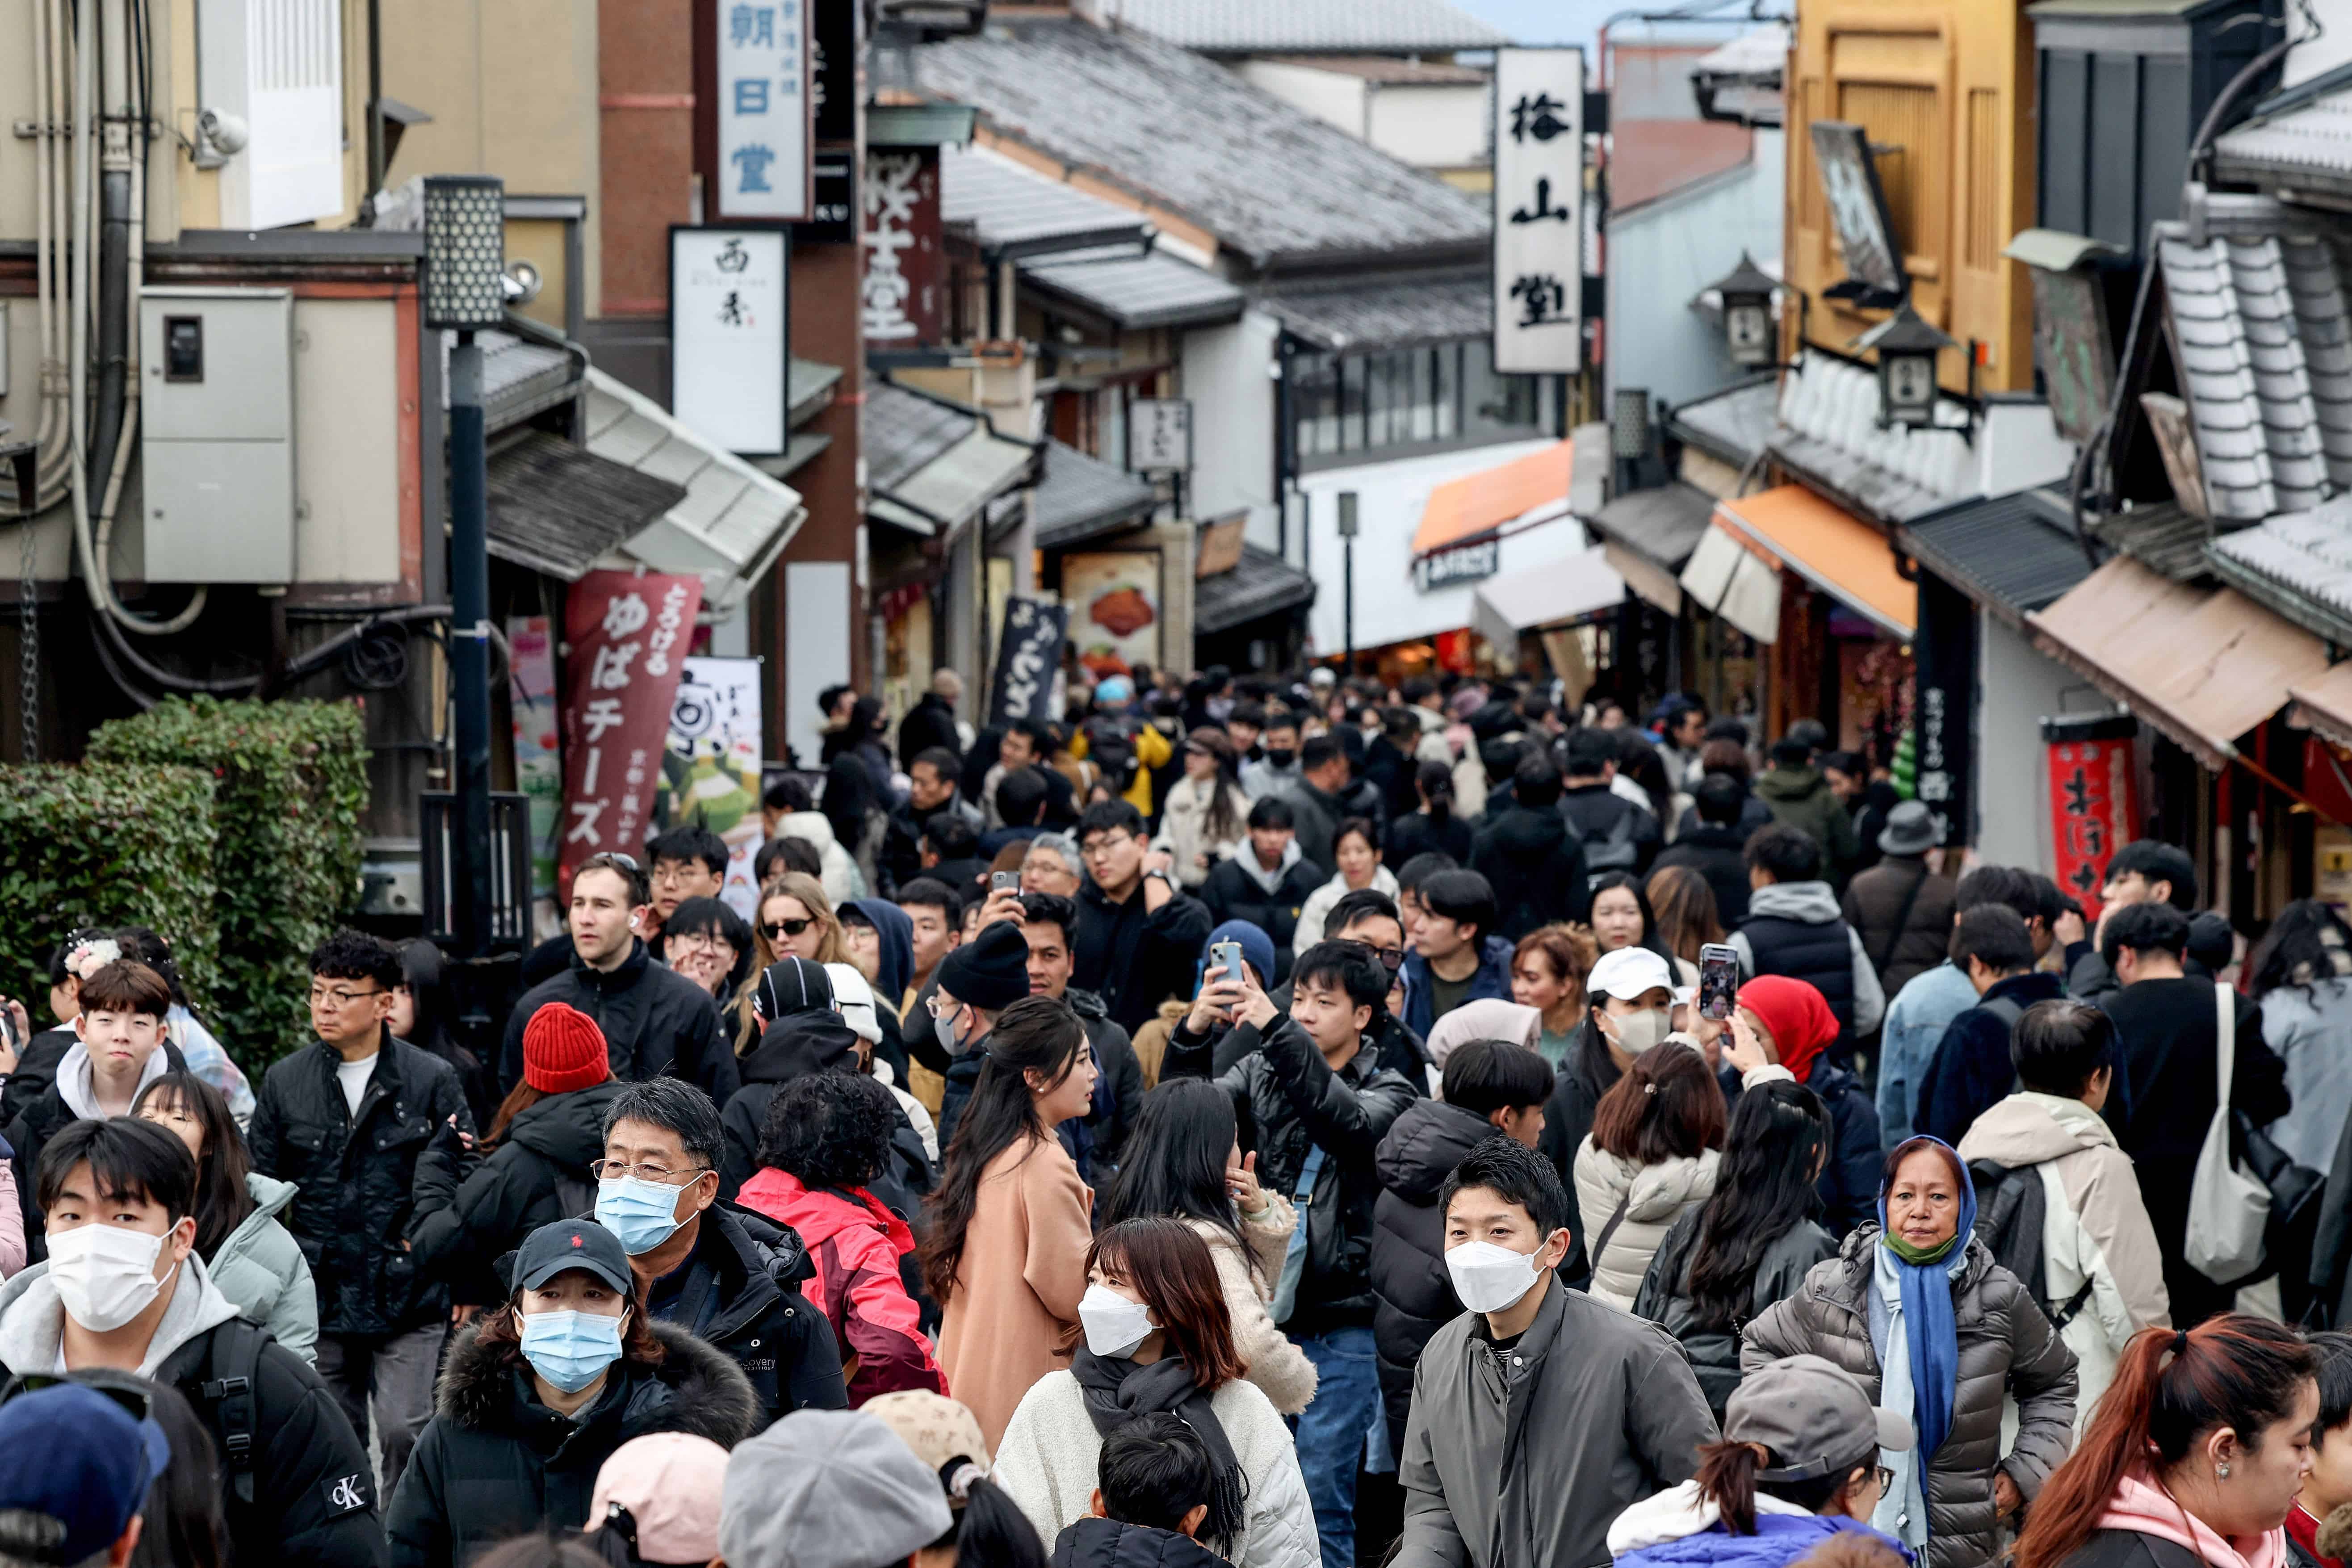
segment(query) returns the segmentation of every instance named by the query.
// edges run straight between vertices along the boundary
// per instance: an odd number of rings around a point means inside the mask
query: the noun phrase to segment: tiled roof
[[[2037,489],[1966,501],[1913,519],[1901,530],[1901,540],[1921,563],[2014,623],[2052,603],[2088,575],[2093,568],[2073,530],[2065,497],[2053,489]]]
[[[1474,273],[1453,272],[1412,276],[1360,277],[1339,286],[1267,289],[1254,298],[1258,308],[1276,316],[1291,332],[1326,351],[1338,352],[1402,347],[1480,337],[1492,329],[1492,282],[1484,270]]]
[[[2282,615],[2339,645],[2352,644],[2352,498],[2338,496],[2307,511],[2281,514],[2257,526],[2215,538],[2206,545],[2205,555],[2217,575]]]
[[[1754,133],[1745,125],[1692,119],[1633,121],[1613,122],[1609,168],[1610,208],[1615,216],[1748,163],[1751,155]]]
[[[1777,424],[1779,392],[1776,377],[1767,374],[1675,406],[1668,414],[1667,431],[1686,445],[1694,445],[1738,468],[1762,452]]]
[[[1790,42],[1789,30],[1783,24],[1756,27],[1732,39],[1693,62],[1693,71],[1729,75],[1781,75],[1785,70]]]
[[[1880,393],[1872,368],[1808,350],[1782,381],[1778,427],[1769,442],[1770,453],[1807,481],[1882,521],[1902,521],[1976,493],[1971,449],[1959,428],[1878,427]],[[1956,403],[1938,404],[1939,419],[1964,422],[1968,416]]]
[[[1193,616],[1195,635],[1220,633],[1278,611],[1312,605],[1318,593],[1315,579],[1273,552],[1245,543],[1240,563],[1230,571],[1200,580],[1195,585]]]
[[[2333,253],[2323,239],[2294,234],[2213,237],[2199,247],[2177,226],[2166,225],[2157,246],[2182,382],[2200,459],[2208,508],[2216,520],[2247,521],[2316,505],[2330,490],[2352,484],[2352,346],[2344,287]]]
[[[868,514],[922,536],[946,536],[965,526],[998,496],[1035,481],[1043,445],[1002,435],[978,412],[891,384],[869,381],[860,413],[860,449],[868,465]]]
[[[2352,191],[2352,90],[2340,90],[2234,128],[2217,138],[2213,149],[2214,172],[2217,178],[2269,185],[2288,185],[2340,195]]]
[[[534,325],[526,332],[493,329],[478,331],[475,340],[481,350],[483,398],[487,428],[494,435],[575,395],[587,357],[568,348],[561,337]],[[446,357],[457,336],[452,331],[439,332],[443,358],[442,399],[446,408],[449,393]]]
[[[1118,24],[1186,47],[1215,53],[1256,54],[1283,52],[1428,53],[1493,48],[1511,42],[1510,38],[1442,0],[1111,0]]]
[[[1139,254],[1130,247],[1027,259],[1018,264],[1020,282],[1037,292],[1061,298],[1129,330],[1213,324],[1238,319],[1246,302],[1242,290],[1215,274],[1170,255],[1156,252]]]
[[[868,382],[859,420],[860,454],[867,465],[869,489],[888,492],[967,437],[980,424],[980,416],[940,401],[922,397],[888,382]]]
[[[501,446],[488,459],[487,542],[489,554],[569,583],[577,581],[601,557],[686,497],[686,487],[598,456],[550,432],[533,429]]]
[[[1487,203],[1381,153],[1336,126],[1284,103],[1200,55],[1130,30],[1108,31],[1079,20],[1047,17],[997,24],[982,35],[929,44],[911,50],[912,69],[922,91],[978,108],[987,127],[1187,218],[1257,267],[1408,252],[1483,254],[1489,227]]]
[[[1058,548],[1084,542],[1146,520],[1157,503],[1157,491],[1150,484],[1060,441],[1048,442],[1045,474],[1031,496],[1036,549]]]
[[[1122,242],[1139,246],[1149,236],[1151,226],[1139,213],[1109,204],[1062,181],[1051,179],[987,148],[941,147],[940,190],[942,217],[948,223],[971,225],[982,251],[1018,257],[1073,250]]]
[[[1671,571],[1680,570],[1709,527],[1716,502],[1713,499],[1692,486],[1676,481],[1661,487],[1629,491],[1613,499],[1586,520],[1595,531]]]
[[[2188,582],[2210,574],[2203,549],[2211,531],[2210,523],[2186,511],[2175,502],[2169,501],[2140,505],[2129,510],[2088,519],[2092,532],[2101,543],[2127,555],[2175,582]]]
[[[1349,76],[1387,86],[1406,85],[1481,85],[1488,79],[1488,72],[1481,68],[1413,57],[1400,58],[1380,55],[1301,55],[1267,57],[1266,63],[1284,64]]]

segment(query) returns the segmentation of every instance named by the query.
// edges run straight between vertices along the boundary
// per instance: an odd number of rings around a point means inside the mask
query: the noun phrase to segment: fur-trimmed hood
[[[677,1431],[702,1436],[730,1448],[760,1429],[761,1413],[751,1385],[734,1361],[699,1337],[656,1320],[650,1326],[666,1352],[663,1363],[656,1369],[630,1368],[629,1387],[616,1397],[610,1389],[596,1401],[601,1418],[608,1406],[624,1426],[624,1439],[653,1432]],[[466,1326],[452,1342],[436,1392],[436,1417],[473,1430],[513,1430],[524,1407],[518,1384],[499,1348],[478,1344],[478,1322]]]

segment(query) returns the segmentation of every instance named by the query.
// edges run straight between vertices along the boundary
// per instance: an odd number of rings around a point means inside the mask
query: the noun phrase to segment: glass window
[[[1337,360],[1330,354],[1311,353],[1295,356],[1291,363],[1298,456],[1304,458],[1338,452]]]
[[[1444,440],[1454,439],[1460,428],[1460,367],[1462,344],[1442,344],[1433,351],[1435,377],[1433,398],[1436,419],[1434,438]]]
[[[1482,339],[1354,356],[1303,353],[1291,360],[1296,450],[1301,460],[1448,443],[1512,440],[1540,436],[1557,426],[1558,387],[1555,377],[1499,375],[1492,370],[1490,342]]]
[[[1366,395],[1367,364],[1361,356],[1350,356],[1340,361],[1339,415],[1340,418],[1340,449],[1349,452],[1360,452],[1366,448]]]
[[[1408,439],[1418,442],[1435,439],[1435,415],[1433,380],[1436,348],[1423,348],[1413,351],[1407,356],[1412,376],[1411,426]]]

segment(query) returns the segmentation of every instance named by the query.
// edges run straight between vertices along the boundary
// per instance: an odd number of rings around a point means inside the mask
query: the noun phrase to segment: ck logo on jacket
[[[365,1479],[362,1473],[354,1473],[322,1482],[321,1488],[330,1518],[366,1510],[370,1506]]]

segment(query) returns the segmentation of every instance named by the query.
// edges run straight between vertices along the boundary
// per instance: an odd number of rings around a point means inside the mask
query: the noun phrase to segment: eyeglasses
[[[1118,847],[1136,841],[1133,835],[1121,832],[1114,835],[1107,834],[1088,841],[1081,848],[1081,855],[1087,859],[1101,859]]]
[[[582,863],[580,870],[602,867],[620,868],[633,874],[641,871],[640,863],[625,852],[607,851],[593,855]]]
[[[711,932],[673,934],[667,938],[667,945],[674,950],[696,952],[732,951],[732,945],[721,935]]]
[[[1405,957],[1404,950],[1400,946],[1370,947],[1372,953],[1388,972],[1392,974],[1399,971]]]
[[[340,988],[325,989],[314,987],[308,993],[310,1006],[339,1010],[368,998],[389,994],[381,988],[363,991],[354,991]]]
[[[1877,1486],[1882,1494],[1887,1492],[1891,1488],[1895,1476],[1892,1468],[1885,1466],[1874,1467],[1874,1472]]]
[[[763,925],[761,929],[772,942],[786,937],[796,938],[817,922],[814,916],[797,919],[788,919]]]
[[[593,1163],[590,1168],[598,1180],[617,1180],[633,1176],[643,1181],[667,1185],[682,1185],[711,1168],[707,1166],[694,1166],[683,1171],[677,1171],[657,1163],[633,1163],[606,1159]]]
[[[931,1017],[936,1020],[951,1016],[963,1010],[964,1004],[950,1000],[943,1008],[941,994],[935,991],[925,998],[927,1010]]]

